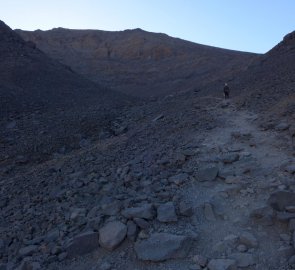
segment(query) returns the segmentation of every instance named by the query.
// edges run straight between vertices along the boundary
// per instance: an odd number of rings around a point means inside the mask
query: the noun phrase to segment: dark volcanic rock
[[[97,232],[88,232],[75,236],[66,247],[67,255],[70,259],[76,256],[86,254],[93,251],[99,247],[99,236]]]
[[[271,195],[268,200],[268,204],[274,209],[280,211],[284,211],[287,206],[294,206],[295,204],[295,193],[284,191],[279,191],[272,194]]]
[[[186,256],[190,248],[191,244],[191,239],[185,236],[180,236],[171,234],[163,233],[156,233],[146,240],[137,241],[135,245],[135,249],[137,256],[140,260],[155,261],[163,261],[169,259],[182,258]]]
[[[126,225],[118,221],[114,221],[114,222],[107,223],[106,225],[99,230],[99,242],[102,247],[107,249],[109,250],[113,250],[118,246],[119,246],[126,236],[127,232],[127,228]]]

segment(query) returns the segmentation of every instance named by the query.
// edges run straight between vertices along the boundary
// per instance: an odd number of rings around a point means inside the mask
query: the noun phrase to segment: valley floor
[[[42,198],[31,198],[28,214],[42,212],[37,204],[44,203],[49,210],[48,217],[52,224],[51,228],[41,227],[46,221],[40,221],[40,227],[34,225],[33,216],[25,222],[25,226],[37,227],[45,233],[58,227],[61,233],[57,244],[47,243],[47,239],[35,243],[28,241],[27,245],[36,245],[39,250],[45,249],[42,256],[35,259],[46,258],[47,262],[46,269],[145,270],[207,269],[211,270],[234,269],[264,270],[295,269],[295,256],[293,235],[295,216],[295,184],[294,169],[295,165],[290,138],[284,131],[263,130],[258,124],[258,116],[251,112],[237,110],[234,103],[208,97],[209,101],[206,107],[188,110],[191,120],[183,124],[180,117],[174,131],[172,126],[166,140],[163,125],[161,141],[149,134],[140,122],[134,132],[129,132],[87,149],[78,157],[76,153],[69,157],[63,157],[47,163],[44,168],[38,170],[43,172],[54,171],[47,178],[53,180],[56,186],[50,186]],[[127,239],[113,251],[107,251],[101,247],[86,255],[64,260],[62,256],[70,255],[64,249],[69,239],[81,232],[91,229],[98,230],[106,223],[120,220],[124,225],[131,220],[138,230],[138,235],[127,232]],[[169,243],[173,245],[173,236],[182,235],[192,240],[187,243],[190,247],[186,255],[179,255],[180,251],[169,253],[169,244],[158,252],[156,243],[149,239],[160,236],[156,233],[167,233],[171,239]],[[132,207],[146,207],[151,204],[156,212],[152,218],[122,216],[122,210]],[[203,130],[195,129],[193,121],[198,121],[198,116],[193,114],[201,111],[215,120]],[[136,243],[145,242],[147,257],[159,256],[159,262],[148,260],[137,260],[141,249],[134,242],[137,235]],[[150,116],[151,131],[166,120],[165,113],[156,117]],[[97,211],[96,227],[89,223],[89,213],[98,202],[101,207]],[[276,209],[278,205],[284,205],[284,209]],[[8,217],[8,206],[3,211]],[[51,252],[54,248],[61,250],[55,253]],[[125,159],[119,155],[125,151]],[[159,210],[164,205],[164,214]],[[44,200],[46,196],[56,198]],[[35,261],[33,257],[28,261]],[[165,255],[171,258],[166,260]]]

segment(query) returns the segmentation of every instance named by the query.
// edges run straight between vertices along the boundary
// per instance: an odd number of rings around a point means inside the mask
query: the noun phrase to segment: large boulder
[[[69,258],[71,258],[89,253],[93,251],[99,247],[99,236],[97,232],[90,231],[78,235],[72,239],[71,240],[67,245],[66,248],[67,253]]]
[[[135,251],[137,256],[140,260],[149,261],[162,261],[170,259],[181,258],[186,257],[188,253],[191,246],[192,241],[190,237],[180,235],[176,235],[165,233],[155,233],[148,238],[149,239],[135,242]]]
[[[99,242],[102,247],[109,250],[113,250],[120,245],[121,242],[125,239],[127,232],[127,226],[121,222],[119,221],[115,221],[107,223],[104,227],[102,227],[99,231]]]

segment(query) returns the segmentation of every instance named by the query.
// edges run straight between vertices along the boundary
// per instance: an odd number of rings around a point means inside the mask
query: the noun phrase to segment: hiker
[[[224,99],[229,99],[229,91],[230,93],[229,87],[227,83],[225,83],[223,91],[224,91]]]
[[[289,133],[291,137],[291,142],[292,148],[294,152],[295,155],[295,125],[291,125],[289,128]]]

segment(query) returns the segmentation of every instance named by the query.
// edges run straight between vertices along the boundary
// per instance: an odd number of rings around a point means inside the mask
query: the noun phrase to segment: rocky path
[[[203,134],[192,135],[189,145],[198,145],[195,156],[191,157],[182,167],[182,173],[191,173],[193,168],[197,168],[197,172],[192,174],[187,183],[180,187],[171,204],[178,205],[177,209],[183,208],[187,210],[187,217],[182,213],[178,219],[169,206],[164,209],[163,217],[167,222],[153,222],[148,229],[143,231],[148,235],[139,236],[143,239],[158,238],[151,240],[151,247],[147,244],[144,251],[146,258],[141,261],[136,258],[139,252],[134,252],[133,244],[127,243],[111,254],[99,254],[94,255],[95,260],[88,258],[87,265],[78,261],[75,268],[71,265],[69,269],[187,269],[207,269],[211,270],[224,269],[293,269],[291,265],[294,252],[293,246],[292,233],[288,227],[288,220],[278,220],[275,211],[267,204],[270,194],[283,190],[293,192],[291,184],[294,179],[292,175],[284,170],[286,165],[291,164],[292,160],[288,152],[281,148],[280,134],[270,131],[264,131],[258,128],[256,115],[245,111],[237,111],[234,106],[230,104],[217,102],[216,106],[206,109],[213,112],[221,125]],[[190,237],[194,240],[188,255],[180,259],[176,256],[171,260],[160,259],[161,262],[149,262],[156,259],[152,256],[164,256],[158,250],[154,252],[149,249],[156,249],[154,242],[161,241],[161,236],[154,233],[168,233],[170,238],[174,235],[185,235]],[[164,244],[163,249],[168,249]]]
[[[238,111],[231,105],[226,107],[219,114],[224,126],[215,129],[207,135],[202,144],[197,166],[207,169],[201,172],[200,179],[204,177],[215,169],[219,171],[217,179],[213,177],[207,181],[195,181],[188,188],[183,190],[184,194],[196,208],[199,214],[193,216],[192,222],[200,233],[196,253],[206,258],[222,259],[216,262],[220,265],[227,264],[229,260],[235,260],[238,267],[249,269],[287,269],[286,260],[294,253],[291,241],[291,236],[284,225],[276,222],[271,209],[265,208],[267,200],[272,192],[288,189],[294,177],[284,172],[283,167],[292,159],[286,152],[281,149],[277,133],[260,130],[256,123],[257,115],[243,111]],[[223,268],[209,267],[209,269],[229,269]]]
[[[266,131],[258,126],[258,116],[250,112],[237,110],[233,104],[217,99],[197,109],[182,112],[184,119],[179,119],[164,113],[159,117],[152,117],[133,131],[68,156],[62,156],[7,181],[2,181],[2,217],[0,225],[0,254],[4,263],[0,265],[0,269],[26,269],[121,270],[125,269],[146,270],[204,269],[209,270],[238,269],[259,270],[292,269],[295,259],[293,233],[295,226],[295,210],[294,159],[290,150],[290,143],[284,140],[284,132]],[[194,121],[201,120],[195,114],[203,112],[205,124],[203,129],[193,129]],[[17,193],[12,193],[18,185],[24,185]],[[166,133],[170,125],[171,134]],[[163,134],[162,142],[157,138]],[[153,128],[160,132],[154,133]]]

